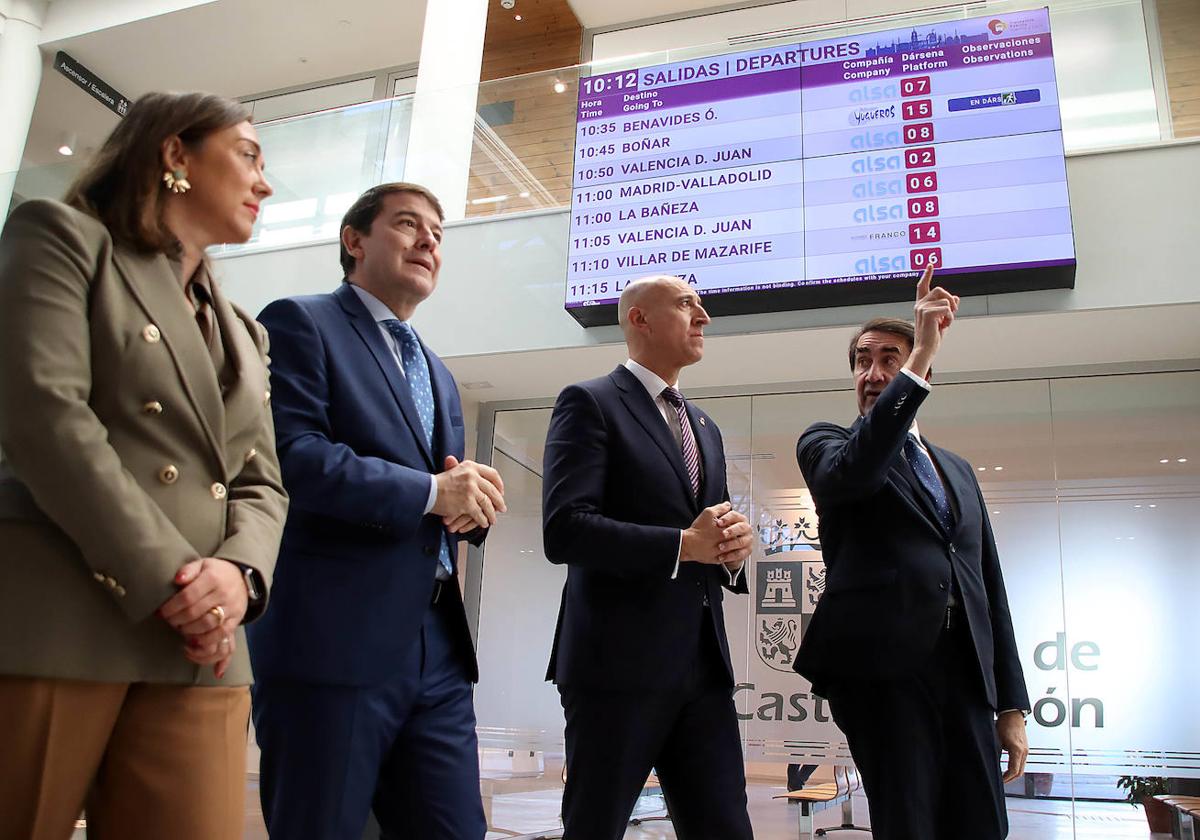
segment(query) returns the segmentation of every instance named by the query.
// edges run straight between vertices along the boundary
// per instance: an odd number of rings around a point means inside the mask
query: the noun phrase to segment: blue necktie
[[[922,486],[929,494],[933,502],[940,522],[947,533],[953,532],[953,514],[943,485],[929,456],[921,447],[913,435],[909,433],[904,445],[904,454]]]
[[[434,422],[434,403],[428,364],[414,330],[408,323],[397,319],[389,319],[381,322],[396,339],[400,348],[405,376],[424,433],[425,441],[432,452]],[[446,572],[452,575],[452,566],[447,541],[443,537],[439,554],[439,561]]]

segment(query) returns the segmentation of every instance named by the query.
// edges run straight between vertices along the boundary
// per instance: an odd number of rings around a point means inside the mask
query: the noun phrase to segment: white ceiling
[[[151,90],[207,90],[238,97],[395,66],[408,65],[418,62],[426,0],[341,0],[336,4],[321,0],[218,0],[198,6],[41,45],[46,63],[25,152],[25,164],[35,166],[63,162],[56,152],[64,132],[76,132],[81,150],[97,145],[115,124],[117,117],[50,67],[56,51],[63,50],[131,99]]]

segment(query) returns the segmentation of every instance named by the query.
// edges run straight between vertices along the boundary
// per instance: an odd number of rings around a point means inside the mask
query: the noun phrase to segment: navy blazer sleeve
[[[873,406],[848,436],[844,428],[830,423],[816,423],[806,430],[797,443],[797,460],[807,485],[818,504],[839,504],[867,497],[879,491],[885,484],[889,470],[902,449],[919,407],[929,392],[905,375],[896,375],[878,398]]]
[[[608,434],[603,413],[596,399],[586,388],[573,384],[560,393],[549,425],[544,458],[543,493],[543,528],[545,553],[551,563],[572,565],[627,578],[649,577],[667,580],[674,569],[679,550],[680,532],[678,528],[639,524],[615,520],[603,514],[609,447]]]
[[[982,553],[981,561],[982,573],[987,593],[994,650],[994,672],[998,711],[1019,710],[1027,713],[1031,707],[1022,668],[1004,582],[993,532],[987,512],[987,506],[977,481],[975,488],[983,518]]]
[[[329,349],[317,324],[300,300],[284,299],[270,304],[258,317],[270,334],[272,402],[278,451],[284,483],[290,493],[291,507],[354,524],[414,535],[422,520],[429,493],[430,472],[394,464],[381,458],[360,456],[347,445],[333,441],[328,410],[333,398],[327,373]]]

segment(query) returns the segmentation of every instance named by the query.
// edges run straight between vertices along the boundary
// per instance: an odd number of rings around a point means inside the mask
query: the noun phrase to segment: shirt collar
[[[348,283],[376,322],[381,322],[391,320],[399,320],[395,314],[382,302],[368,291],[352,283]]]
[[[203,302],[207,303],[213,300],[213,284],[207,260],[203,258],[186,284],[182,282],[182,262],[177,255],[168,254],[166,258],[174,275],[184,292],[186,298],[193,308],[198,308],[197,295],[192,286],[199,287]]]
[[[925,447],[925,443],[920,434],[918,427],[917,422],[914,420],[910,427],[909,432],[916,440],[919,446],[924,449]]]
[[[658,398],[664,389],[672,386],[652,371],[632,359],[627,359],[624,365],[638,380],[653,399]]]

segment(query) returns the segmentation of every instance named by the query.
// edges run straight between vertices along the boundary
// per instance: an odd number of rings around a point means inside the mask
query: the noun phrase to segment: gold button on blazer
[[[96,680],[238,685],[251,679],[245,636],[239,628],[235,658],[222,681],[183,657],[183,639],[154,613],[177,589],[172,579],[182,565],[201,556],[214,556],[257,568],[269,588],[287,506],[276,457],[271,414],[262,397],[268,386],[266,332],[251,317],[230,304],[214,282],[212,304],[233,376],[223,394],[208,350],[168,258],[116,246],[100,221],[55,201],[22,203],[11,215],[0,238],[0,538],[0,674]]]

